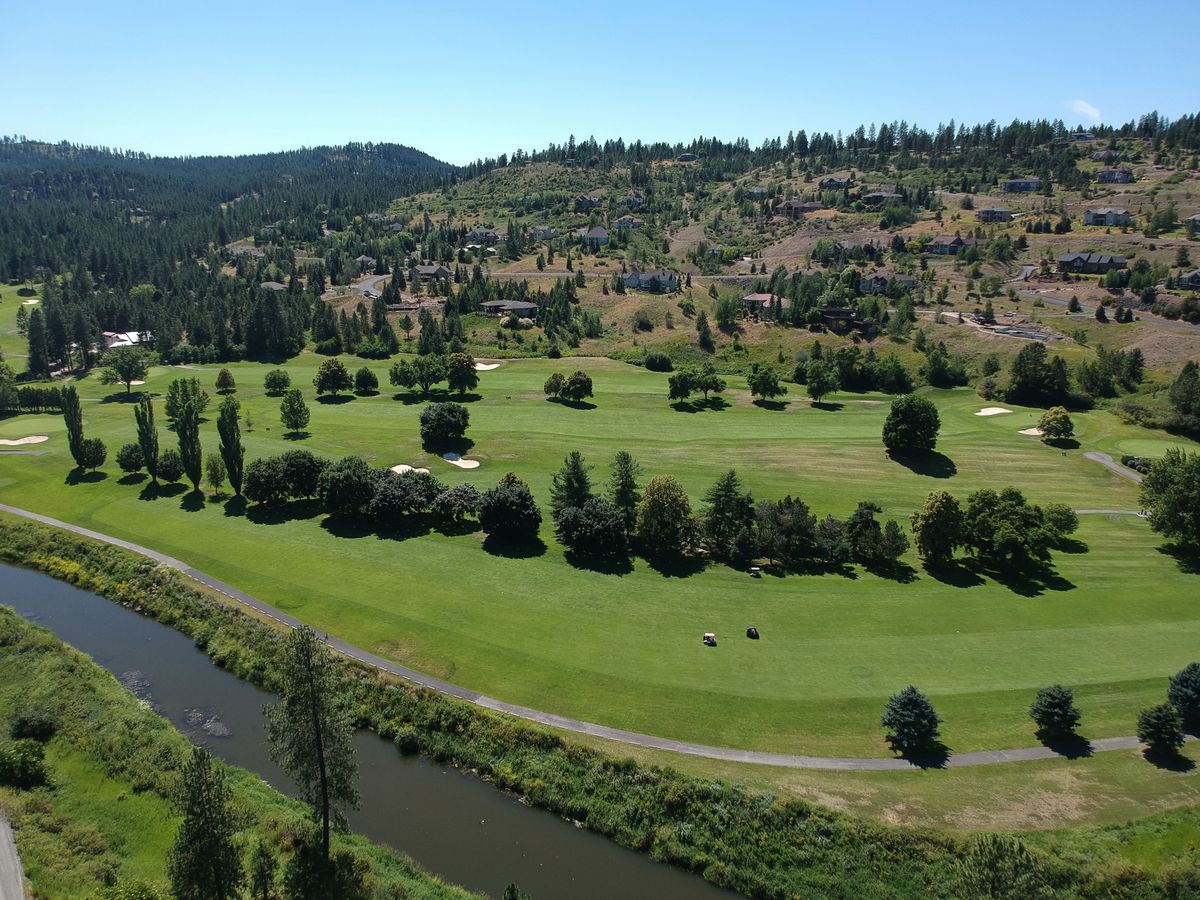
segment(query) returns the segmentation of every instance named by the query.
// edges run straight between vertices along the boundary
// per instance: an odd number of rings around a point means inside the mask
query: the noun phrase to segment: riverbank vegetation
[[[358,719],[391,739],[405,752],[419,752],[476,772],[498,785],[626,845],[698,872],[714,882],[757,897],[825,896],[956,897],[979,878],[981,867],[1000,867],[1011,876],[1011,889],[1032,884],[1063,897],[1169,897],[1200,889],[1192,850],[1179,849],[1172,858],[1141,867],[1087,852],[1109,839],[1105,829],[1073,833],[1070,858],[1027,850],[1014,838],[965,843],[949,833],[886,826],[719,780],[690,777],[670,768],[638,764],[569,742],[546,730],[490,714],[444,696],[398,684],[347,660],[341,663],[354,683]],[[277,689],[285,636],[274,627],[206,597],[177,573],[115,548],[79,539],[46,527],[0,517],[0,559],[27,564],[131,607],[188,634],[220,665],[267,688]],[[1155,827],[1149,822],[1137,835],[1151,841]]]

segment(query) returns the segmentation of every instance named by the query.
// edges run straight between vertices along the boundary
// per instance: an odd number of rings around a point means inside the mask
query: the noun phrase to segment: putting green
[[[135,434],[132,407],[93,377],[80,381],[87,433],[107,441],[110,460],[103,480],[66,483],[71,466],[59,417],[25,416],[0,422],[0,438],[47,433],[44,456],[0,457],[0,495],[8,502],[160,549],[355,644],[501,699],[604,724],[705,743],[821,755],[886,755],[877,720],[888,694],[912,682],[928,692],[945,720],[944,740],[956,752],[1034,744],[1027,708],[1037,687],[1058,681],[1076,688],[1087,736],[1132,734],[1138,709],[1162,698],[1166,676],[1197,656],[1200,639],[1199,581],[1166,553],[1144,521],[1131,517],[1086,517],[1077,536],[1089,552],[1055,554],[1055,577],[1045,584],[1006,586],[989,579],[947,585],[924,573],[912,553],[913,580],[906,584],[865,574],[757,578],[719,566],[687,577],[656,571],[639,559],[626,574],[607,574],[569,566],[545,523],[546,548],[522,559],[489,555],[476,535],[415,534],[400,538],[327,521],[303,504],[285,521],[266,521],[212,501],[198,510],[182,496],[140,499],[141,485],[123,483],[111,458]],[[1080,449],[1064,452],[1016,432],[1037,420],[1038,411],[1010,405],[1013,415],[975,417],[984,404],[969,390],[930,392],[944,420],[937,464],[917,472],[886,459],[879,438],[889,397],[839,394],[827,410],[791,394],[782,410],[753,406],[741,380],[731,378],[727,409],[683,413],[666,403],[666,376],[605,360],[521,360],[481,374],[479,398],[470,400],[473,471],[462,471],[421,450],[416,431],[420,404],[383,395],[329,405],[313,403],[311,379],[320,358],[307,353],[286,366],[314,410],[308,439],[287,442],[278,423],[278,403],[260,388],[268,365],[231,365],[254,430],[244,435],[248,459],[302,445],[332,456],[359,452],[374,464],[426,466],[449,483],[492,484],[509,469],[525,476],[546,506],[551,475],[570,449],[579,449],[602,481],[614,451],[627,448],[650,474],[678,475],[699,509],[701,494],[723,471],[735,467],[757,499],[802,496],[817,514],[847,515],[858,500],[876,500],[888,516],[904,520],[932,489],[945,488],[962,497],[981,487],[1018,486],[1035,502],[1065,502],[1077,508],[1138,508],[1137,487],[1081,456],[1085,449],[1155,453],[1186,442],[1124,424],[1100,410],[1075,416]],[[596,385],[595,409],[573,409],[545,401],[540,387],[549,373],[588,370]],[[153,369],[145,389],[161,396],[172,377],[193,373],[211,388],[218,366],[192,371]],[[218,446],[212,409],[201,435],[207,451]],[[716,649],[700,644],[704,630],[719,634]],[[748,624],[759,627],[762,641],[741,637]],[[387,385],[386,363],[368,363]],[[174,436],[163,427],[160,442],[171,447]]]

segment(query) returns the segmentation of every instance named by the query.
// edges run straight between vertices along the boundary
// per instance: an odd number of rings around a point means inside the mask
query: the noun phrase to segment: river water
[[[349,815],[352,830],[407,854],[422,866],[449,881],[497,897],[508,882],[516,882],[534,898],[681,900],[736,897],[689,872],[662,864],[542,810],[532,809],[470,774],[399,753],[392,743],[366,731],[355,737],[361,807]],[[268,756],[262,707],[275,697],[215,666],[185,635],[105,599],[39,573],[0,564],[0,601],[89,655],[193,741],[229,763],[257,773],[280,791],[295,794],[291,781]]]

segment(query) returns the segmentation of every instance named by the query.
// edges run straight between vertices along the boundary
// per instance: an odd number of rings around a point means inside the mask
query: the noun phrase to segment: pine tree
[[[280,673],[280,702],[267,708],[268,734],[272,756],[299,786],[301,799],[312,808],[313,818],[321,824],[321,853],[326,866],[330,860],[330,833],[332,828],[345,828],[344,809],[357,805],[356,766],[351,742],[354,726],[352,695],[336,663],[310,627],[300,626],[287,637]]]
[[[242,447],[238,419],[240,406],[237,400],[231,396],[227,396],[220,406],[217,426],[220,439],[220,452],[225,463],[230,484],[237,496],[241,496],[244,466],[244,448]]]
[[[196,747],[182,770],[176,805],[183,818],[168,858],[167,869],[173,896],[186,900],[225,900],[238,897],[244,879],[241,861],[235,841],[236,820],[232,802],[232,792],[220,767],[205,749]]]
[[[35,308],[30,315],[27,328],[28,362],[28,371],[36,377],[45,379],[50,377],[50,364],[48,351],[46,323],[44,315],[40,309]]]
[[[582,457],[578,451],[571,451],[566,458],[561,469],[553,475],[551,493],[553,514],[556,515],[566,508],[580,508],[592,495],[590,478]]]
[[[640,466],[628,452],[623,450],[616,453],[611,468],[609,499],[623,514],[627,530],[631,530],[635,522],[637,509],[641,494],[637,480],[640,473]]]
[[[754,507],[751,495],[744,491],[736,472],[732,469],[719,478],[703,499],[706,505],[703,522],[703,531],[711,550],[720,558],[730,558],[738,546],[743,544],[754,520]]]
[[[67,385],[62,392],[62,410],[67,431],[68,444],[71,455],[78,466],[84,467],[83,454],[84,437],[82,411],[77,391],[73,385]]]
[[[183,463],[185,476],[193,483],[193,489],[198,492],[202,476],[203,461],[199,434],[200,414],[193,402],[187,401],[183,406],[175,422],[175,427],[178,440],[179,452]]]
[[[273,900],[278,861],[269,844],[264,840],[260,840],[255,846],[251,854],[249,865],[249,884],[250,894],[253,900]]]
[[[159,448],[157,431],[155,426],[153,404],[148,396],[142,395],[135,410],[135,419],[137,427],[138,443],[141,449],[144,463],[153,484],[158,485],[158,476]]]

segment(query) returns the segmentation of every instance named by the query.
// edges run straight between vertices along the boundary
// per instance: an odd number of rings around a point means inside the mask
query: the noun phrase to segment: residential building
[[[646,220],[627,214],[618,218],[612,223],[614,227],[619,229],[630,228],[640,228],[646,225]]]
[[[531,240],[538,241],[546,241],[551,240],[557,236],[557,229],[547,226],[534,226],[528,229],[528,236]]]
[[[507,314],[515,314],[521,318],[530,318],[538,310],[538,304],[527,301],[494,300],[482,302],[481,308],[485,314],[493,316],[501,316]]]
[[[361,270],[372,269],[376,266],[376,259],[365,254],[363,254],[355,259]]]
[[[453,273],[446,266],[426,264],[414,266],[417,274],[423,281],[440,280],[451,277]]]
[[[1102,168],[1098,171],[1096,179],[1098,183],[1130,183],[1134,181],[1134,173],[1131,167],[1123,166],[1110,166]]]
[[[1102,274],[1114,269],[1123,269],[1126,265],[1126,257],[1107,254],[1078,252],[1059,255],[1057,259],[1057,270],[1062,273],[1089,274]]]
[[[976,212],[977,220],[984,223],[1003,223],[1010,222],[1013,217],[1013,212],[1006,208],[990,207],[981,209]]]
[[[958,235],[937,235],[925,245],[924,252],[940,255],[955,255],[964,247],[975,243],[975,239],[965,239]]]
[[[744,195],[747,199],[757,200],[761,200],[766,198],[769,194],[768,188],[756,187],[745,188]]]
[[[903,199],[901,195],[895,192],[875,191],[861,196],[860,199],[866,205],[870,207],[878,207],[884,205],[889,202]]]
[[[1117,226],[1126,226],[1130,224],[1131,219],[1128,209],[1105,207],[1101,208],[1087,209],[1084,215],[1084,223],[1088,225],[1106,226],[1110,227]]]
[[[592,226],[594,227],[580,229],[575,233],[581,242],[593,250],[605,246],[609,243],[610,235],[609,231],[601,226]]]
[[[485,245],[492,245],[498,243],[502,239],[500,234],[493,229],[480,226],[476,226],[464,236],[467,242]]]
[[[574,199],[574,207],[576,212],[586,212],[600,207],[602,203],[601,199],[593,195],[580,195]]]
[[[631,192],[630,194],[623,198],[622,202],[629,210],[636,210],[641,208],[645,203],[645,198],[635,192]]]
[[[626,274],[623,280],[627,289],[644,290],[655,292],[674,291],[678,289],[680,276],[676,273],[660,269],[647,271],[634,270]]]
[[[1192,290],[1200,290],[1200,268],[1179,276],[1178,283],[1181,288]]]
[[[822,179],[819,183],[819,187],[821,191],[834,190],[842,190],[850,187],[853,183],[853,177],[847,177],[843,178],[837,177],[830,177]]]
[[[889,270],[879,270],[861,278],[859,284],[859,291],[864,294],[875,294],[884,293],[890,284],[894,282],[906,289],[911,290],[916,287],[916,279],[911,276],[895,273]]]
[[[1026,177],[1007,179],[1000,182],[1000,189],[1002,193],[1010,193],[1035,192],[1041,189],[1042,182],[1040,178],[1030,176]]]
[[[1116,161],[1121,156],[1118,151],[1110,149],[1093,152],[1091,156],[1092,161],[1110,163]]]
[[[777,297],[770,293],[751,293],[742,298],[743,313],[759,316],[768,315],[776,309],[789,309],[791,305],[791,299],[784,297]]]
[[[698,161],[699,158],[697,154],[689,152],[685,152],[676,157],[676,161],[681,162],[691,162]]]
[[[286,291],[288,289],[286,284],[275,281],[267,281],[260,284],[260,288],[278,292]]]

